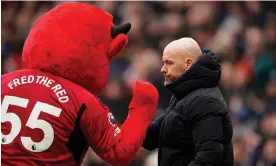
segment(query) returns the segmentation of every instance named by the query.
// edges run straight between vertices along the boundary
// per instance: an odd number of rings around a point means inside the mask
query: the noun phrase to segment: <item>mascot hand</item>
[[[158,102],[158,92],[156,88],[150,83],[147,82],[137,81],[135,85],[133,97],[129,107],[131,109],[129,110],[136,109],[141,109],[148,112],[144,112],[151,118],[153,117],[156,111]],[[143,109],[144,108],[146,109]]]

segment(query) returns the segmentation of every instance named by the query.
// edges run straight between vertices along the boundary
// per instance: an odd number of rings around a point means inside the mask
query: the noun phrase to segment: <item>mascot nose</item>
[[[121,34],[126,34],[130,31],[131,27],[131,24],[129,23],[125,23],[125,24],[117,26],[113,26],[111,30],[111,35],[113,39],[118,35]]]

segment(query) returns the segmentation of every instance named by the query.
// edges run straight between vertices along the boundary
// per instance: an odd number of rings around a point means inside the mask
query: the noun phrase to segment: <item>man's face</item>
[[[163,54],[163,58],[162,59],[163,65],[161,69],[161,72],[164,74],[165,80],[164,84],[167,85],[173,82],[185,73],[192,64],[193,60],[187,56],[180,52],[174,51],[167,51],[165,50]]]

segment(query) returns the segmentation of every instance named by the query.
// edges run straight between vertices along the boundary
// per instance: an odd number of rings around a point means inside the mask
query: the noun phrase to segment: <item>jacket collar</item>
[[[173,82],[167,85],[166,86],[167,89],[171,91],[178,100],[180,100],[188,94],[198,89],[205,88],[209,88],[218,86],[221,74],[221,67],[218,61],[218,58],[211,51],[207,49],[203,49],[202,54],[196,63],[179,78]]]

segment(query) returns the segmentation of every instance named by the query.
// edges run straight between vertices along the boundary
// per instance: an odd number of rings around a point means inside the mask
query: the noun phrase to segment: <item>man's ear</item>
[[[124,34],[120,34],[118,35],[114,38],[110,44],[110,45],[108,49],[108,56],[111,58],[117,55],[124,49],[128,42],[128,37]]]
[[[186,61],[186,70],[188,70],[193,64],[193,59],[191,58],[187,58]]]

